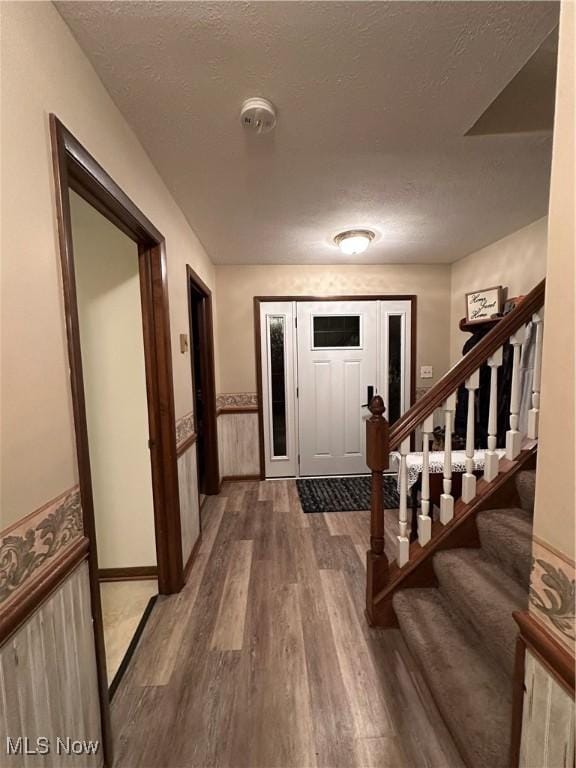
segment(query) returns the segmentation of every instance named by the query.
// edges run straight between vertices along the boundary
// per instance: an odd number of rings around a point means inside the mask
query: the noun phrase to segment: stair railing
[[[398,451],[399,532],[396,538],[396,570],[408,565],[418,548],[429,546],[434,539],[430,495],[429,441],[433,431],[434,412],[440,407],[444,415],[445,436],[442,493],[440,497],[439,520],[443,526],[450,525],[454,517],[454,497],[452,493],[452,428],[458,388],[464,383],[468,393],[465,459],[465,471],[462,477],[462,501],[467,504],[476,497],[474,412],[476,391],[479,386],[480,367],[486,363],[490,369],[490,391],[486,449],[484,455],[483,479],[490,484],[498,476],[501,452],[497,451],[498,368],[502,365],[504,343],[509,342],[513,348],[513,360],[509,422],[506,438],[505,458],[511,461],[517,458],[522,449],[524,437],[519,428],[519,415],[521,395],[520,363],[526,325],[531,320],[536,328],[531,404],[528,416],[527,438],[537,441],[540,403],[540,387],[545,285],[544,279],[475,346],[390,428],[384,414],[384,402],[378,394],[369,405],[371,416],[366,423],[367,464],[371,472],[371,515],[370,548],[367,554],[367,615],[371,620],[377,595],[386,588],[390,578],[390,565],[385,550],[385,525],[383,483],[383,472],[388,469],[390,451]],[[407,497],[408,493],[407,463],[412,437],[419,427],[422,435],[422,459],[420,513],[417,517],[416,531],[409,532]]]

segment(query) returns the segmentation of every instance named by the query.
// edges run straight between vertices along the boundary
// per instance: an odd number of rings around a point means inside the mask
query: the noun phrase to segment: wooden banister
[[[531,319],[538,324],[537,331],[541,353],[542,321],[541,310],[544,304],[545,281],[541,281],[517,307],[491,328],[480,342],[475,346],[390,428],[384,416],[384,402],[378,394],[369,404],[371,416],[366,423],[366,448],[367,464],[371,472],[371,512],[370,549],[367,553],[367,575],[366,614],[371,625],[388,626],[395,621],[390,595],[421,561],[430,569],[429,557],[449,536],[459,543],[458,529],[461,522],[455,516],[467,516],[479,502],[479,497],[496,491],[503,476],[501,467],[508,466],[509,471],[519,466],[521,449],[518,427],[518,385],[520,350],[524,337],[524,327]],[[433,430],[433,414],[442,405],[445,418],[445,440],[443,475],[443,493],[440,498],[439,520],[433,523],[430,504],[428,449],[423,450],[422,512],[418,519],[414,510],[411,535],[413,546],[409,545],[406,506],[406,457],[410,449],[410,437],[419,426],[427,441]],[[456,508],[452,491],[451,428],[458,386],[465,383],[469,394],[466,436],[466,473],[463,479],[463,495]],[[474,394],[479,384],[477,372],[485,362],[491,367],[490,407],[484,477],[477,486],[474,453]],[[510,428],[506,435],[506,465],[496,451],[497,368],[502,362],[502,347],[508,340],[515,348],[510,409]],[[389,563],[385,550],[385,523],[383,489],[383,472],[387,469],[391,450],[400,450],[398,530],[395,562]],[[533,411],[533,431],[536,436],[539,405],[539,383],[537,379],[532,392]]]
[[[371,472],[371,496],[370,549],[367,553],[367,614],[370,624],[374,623],[374,618],[372,614],[373,598],[386,584],[388,572],[388,560],[384,550],[384,517],[383,472],[388,468],[389,454],[388,438],[389,426],[387,421],[383,416],[385,408],[382,396],[376,395],[371,401],[369,405],[371,416],[366,423],[367,437],[367,464]]]
[[[475,346],[452,368],[418,401],[394,424],[389,434],[389,450],[396,450],[404,440],[409,437],[422,422],[429,416],[469,377],[517,331],[531,319],[533,314],[540,310],[544,303],[545,289],[545,280],[542,280],[513,310],[495,325],[479,343]]]

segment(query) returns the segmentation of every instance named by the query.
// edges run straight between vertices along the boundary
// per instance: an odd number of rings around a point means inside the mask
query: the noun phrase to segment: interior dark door
[[[206,495],[219,493],[220,484],[218,455],[213,328],[211,291],[188,265],[187,267],[192,381],[197,454],[198,488],[200,493]]]
[[[198,487],[201,493],[206,494],[206,453],[205,436],[206,430],[205,415],[205,398],[203,388],[200,329],[203,324],[202,320],[203,300],[192,293],[191,300],[191,346],[194,405],[197,439],[197,457]]]

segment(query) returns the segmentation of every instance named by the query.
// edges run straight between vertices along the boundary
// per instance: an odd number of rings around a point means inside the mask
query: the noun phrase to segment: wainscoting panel
[[[528,649],[525,660],[525,692],[524,696],[520,768],[573,768],[575,745],[574,734],[575,708],[573,699],[556,681]]]
[[[200,533],[200,519],[197,472],[197,465],[196,444],[192,444],[187,450],[178,457],[178,475],[180,506],[183,562],[185,566]]]
[[[259,455],[258,415],[256,411],[240,413],[227,412],[223,411],[218,417],[218,433],[220,473],[221,477],[255,476],[260,473]]]
[[[99,705],[87,562],[83,562],[31,617],[0,647],[0,765],[12,768],[37,764],[59,768],[82,766],[102,766],[102,759]],[[35,748],[39,737],[49,738],[50,753],[40,758],[20,754],[7,756],[7,737],[16,745],[18,737],[27,737],[29,749]],[[96,754],[67,754],[61,750],[71,746],[66,739],[73,741],[98,741]]]

